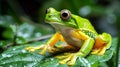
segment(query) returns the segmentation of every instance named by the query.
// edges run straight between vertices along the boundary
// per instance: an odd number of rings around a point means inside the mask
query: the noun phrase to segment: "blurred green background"
[[[106,32],[111,34],[113,38],[114,37],[119,37],[120,35],[117,34],[119,34],[120,18],[120,1],[118,0],[0,0],[0,42],[0,50],[1,54],[4,50],[3,47],[12,42],[14,42],[14,40],[16,40],[16,43],[19,44],[26,43],[28,40],[40,37],[44,35],[47,35],[52,34],[55,32],[53,28],[48,24],[46,24],[44,20],[45,14],[45,10],[50,7],[52,7],[59,11],[63,9],[69,9],[72,13],[88,19],[90,20],[92,24],[95,28],[98,33]],[[119,62],[118,61],[119,59],[118,52],[119,54],[118,49],[120,47],[117,47],[116,50],[116,56],[115,56],[108,62],[109,66],[112,65],[117,66]],[[15,38],[17,34],[17,38],[15,39]]]

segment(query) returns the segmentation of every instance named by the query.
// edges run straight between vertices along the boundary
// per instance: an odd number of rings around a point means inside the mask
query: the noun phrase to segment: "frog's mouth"
[[[51,21],[45,20],[46,23],[48,23],[54,27],[56,24],[57,26],[59,25],[62,26],[60,25],[65,26],[64,24],[54,21]]]
[[[48,23],[54,27],[57,31],[63,32],[65,30],[69,29],[73,29],[73,28],[61,23],[57,22],[50,22],[46,21],[46,23]]]

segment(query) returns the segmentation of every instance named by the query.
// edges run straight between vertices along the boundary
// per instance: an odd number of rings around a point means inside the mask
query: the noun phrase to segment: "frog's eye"
[[[71,11],[65,9],[61,11],[60,16],[63,20],[67,20],[71,17],[70,12]]]

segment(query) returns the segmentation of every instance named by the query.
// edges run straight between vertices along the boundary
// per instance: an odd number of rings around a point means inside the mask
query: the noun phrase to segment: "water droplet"
[[[13,50],[15,51],[17,49],[14,48]]]
[[[4,64],[5,64],[5,62],[1,63]]]
[[[26,53],[26,50],[22,50],[22,53]]]
[[[9,67],[13,67],[11,64]]]
[[[58,66],[59,64],[60,63],[55,64]]]
[[[2,57],[5,57],[3,58],[7,57],[11,57],[13,55],[3,54],[2,53]]]
[[[52,58],[49,60],[53,61],[55,59]]]
[[[38,32],[36,34],[35,32],[35,37],[40,37],[42,34]]]
[[[33,63],[34,65],[38,63]]]
[[[23,66],[26,67],[28,66]]]

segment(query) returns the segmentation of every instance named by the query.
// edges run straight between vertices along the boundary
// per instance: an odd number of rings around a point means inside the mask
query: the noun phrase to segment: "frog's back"
[[[80,30],[89,36],[93,38],[98,35],[98,34],[90,22],[90,21],[84,18],[74,15],[72,15],[76,18],[76,22]]]

